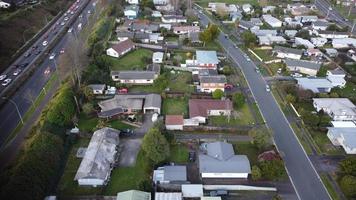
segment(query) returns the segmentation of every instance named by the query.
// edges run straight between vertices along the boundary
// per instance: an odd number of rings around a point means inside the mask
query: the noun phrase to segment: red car
[[[126,88],[122,88],[118,90],[119,95],[120,94],[124,94],[128,93],[128,89]]]
[[[231,84],[225,84],[224,88],[227,89],[232,89],[234,86]]]

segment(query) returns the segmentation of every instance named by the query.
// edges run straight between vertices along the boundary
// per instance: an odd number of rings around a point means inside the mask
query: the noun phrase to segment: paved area
[[[121,153],[120,152],[119,166],[126,167],[130,167],[135,165],[138,152],[139,152],[142,141],[142,139],[132,139],[126,138],[128,139],[121,139],[120,143]]]
[[[134,133],[136,137],[143,137],[145,133],[147,133],[148,129],[149,130],[152,126],[153,128],[154,122],[152,122],[152,114],[144,114],[143,117],[143,121],[142,126],[136,129],[134,129]]]

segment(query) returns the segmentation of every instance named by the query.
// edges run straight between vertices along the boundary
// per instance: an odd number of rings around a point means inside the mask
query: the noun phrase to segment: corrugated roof
[[[216,64],[216,66],[219,62],[216,51],[198,51],[200,50],[196,51],[196,57],[198,64]]]
[[[198,116],[204,117],[208,117],[208,111],[211,110],[232,110],[232,102],[228,99],[224,100],[204,99],[190,99],[189,102],[189,114],[190,118],[192,118]]]
[[[200,82],[203,83],[226,83],[227,81],[225,75],[217,75],[213,76],[201,76],[200,78]]]
[[[122,80],[139,80],[141,79],[146,80],[151,80],[155,78],[155,72],[151,71],[120,71],[118,74],[118,78]]]
[[[305,60],[286,59],[285,60],[286,66],[290,68],[299,67],[307,68],[308,69],[319,70],[321,66],[321,64],[319,63],[314,62]]]
[[[278,52],[286,53],[290,53],[300,55],[304,52],[302,51],[304,50],[291,48],[279,46],[275,46],[273,49],[273,51]]]
[[[122,41],[117,44],[113,45],[112,48],[113,49],[119,54],[121,54],[129,49],[131,49],[135,47],[135,44],[129,39]]]
[[[168,125],[183,125],[184,119],[183,120],[183,115],[166,115],[165,120],[165,124]]]

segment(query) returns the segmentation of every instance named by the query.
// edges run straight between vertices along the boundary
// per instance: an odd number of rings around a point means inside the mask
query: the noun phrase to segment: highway
[[[16,92],[10,99],[15,102],[19,109],[20,114],[23,116],[27,111],[30,107],[32,103],[30,99],[28,94],[36,98],[41,92],[45,92],[44,87],[47,82],[56,70],[56,65],[60,55],[60,51],[63,50],[65,51],[67,43],[71,37],[75,37],[79,33],[78,24],[82,23],[84,27],[90,15],[88,12],[89,11],[93,12],[95,4],[92,3],[96,0],[92,0],[85,8],[82,12],[82,17],[75,20],[72,26],[72,32],[67,32],[58,42],[47,56],[42,63],[38,65],[32,75],[25,82]],[[0,128],[1,132],[0,137],[0,149],[3,148],[6,141],[9,136],[19,123],[21,123],[20,118],[13,104],[7,100],[3,105],[0,110]],[[53,52],[57,56],[50,60],[49,57]],[[41,37],[36,43],[35,45],[42,43],[43,37]],[[54,36],[52,32],[51,38],[47,37],[52,40]],[[81,0],[84,6],[85,0]],[[21,57],[19,60],[23,61]],[[36,59],[34,58],[27,58],[30,59]]]
[[[228,38],[226,38],[224,32],[219,34],[218,41],[232,59],[241,69],[248,83],[250,89],[268,126],[273,132],[274,141],[285,162],[286,168],[289,176],[296,191],[298,198],[304,200],[326,200],[331,199],[319,176],[304,150],[298,140],[294,132],[275,99],[271,93],[271,92],[266,91],[266,83],[262,76],[256,72],[257,65],[247,59],[248,56],[238,48],[235,47],[232,41]],[[202,13],[198,12],[202,25],[205,26],[210,22],[209,18]]]

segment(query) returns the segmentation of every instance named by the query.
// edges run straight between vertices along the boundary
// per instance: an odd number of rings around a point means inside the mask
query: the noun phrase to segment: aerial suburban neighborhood
[[[349,200],[356,199],[356,3],[352,0],[39,0],[0,0],[0,35],[3,39],[0,43],[0,178],[0,199],[42,200],[71,199],[144,200]]]

